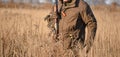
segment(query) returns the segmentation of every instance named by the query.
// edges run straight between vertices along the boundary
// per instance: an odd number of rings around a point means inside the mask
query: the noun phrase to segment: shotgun
[[[55,11],[57,17],[55,21],[55,26],[56,34],[55,32],[56,35],[55,37],[57,41],[58,39],[59,34],[58,36],[59,32],[59,19],[58,6],[58,0],[55,0],[55,6],[56,10],[55,8],[56,13]]]

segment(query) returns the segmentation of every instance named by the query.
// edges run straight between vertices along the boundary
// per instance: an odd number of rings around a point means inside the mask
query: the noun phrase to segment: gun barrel
[[[58,0],[55,0],[55,5],[56,3],[55,7],[56,5],[56,16],[57,16],[55,25],[56,35],[56,39],[58,36],[59,32],[59,28],[58,24],[59,26],[58,14]]]

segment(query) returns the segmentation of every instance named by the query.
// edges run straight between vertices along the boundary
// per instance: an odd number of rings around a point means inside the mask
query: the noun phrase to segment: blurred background
[[[44,20],[45,16],[49,14],[53,5],[55,1],[53,0],[0,0],[0,57],[74,57],[74,55],[71,50],[67,50],[67,51],[63,49],[63,46],[61,42],[56,43],[54,42],[52,37],[49,37],[49,35],[50,29],[48,29],[46,20],[45,22]],[[88,57],[120,57],[120,0],[84,0],[87,1],[90,5],[90,6],[97,20],[98,25],[97,30],[96,37],[93,45],[89,53],[88,52]],[[85,54],[80,53],[81,57],[84,57]],[[55,50],[56,48],[57,50],[57,51]]]
[[[54,0],[0,0],[0,2],[7,3],[29,3],[34,4],[47,3],[54,3],[56,1]],[[120,0],[84,0],[86,1],[90,4],[92,5],[105,4],[109,5],[110,4],[114,3],[120,4],[119,1],[120,3]]]
[[[4,7],[9,8],[7,7],[12,8],[51,8],[51,7],[55,2],[55,0],[0,0],[0,7]],[[94,6],[98,6],[102,5],[105,6],[103,5],[114,6],[120,6],[120,2],[119,4],[120,0],[85,0],[89,5]]]

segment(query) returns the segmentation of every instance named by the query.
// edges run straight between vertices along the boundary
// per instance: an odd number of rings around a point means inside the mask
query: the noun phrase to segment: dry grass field
[[[47,27],[47,22],[46,22],[43,20],[44,18],[50,11],[49,9],[31,9],[13,8],[0,8],[0,57],[54,57],[53,53],[57,55],[57,57],[73,57],[72,53],[73,52],[69,51],[65,53],[61,46],[61,44],[55,44],[52,40],[52,38],[48,36],[49,29]],[[114,9],[112,7],[112,9],[104,7],[98,8],[100,7],[93,7],[93,11],[98,22],[98,27],[96,36],[94,44],[88,56],[89,57],[120,57],[120,21],[120,8],[112,10]],[[55,51],[52,49],[56,48],[60,51]]]

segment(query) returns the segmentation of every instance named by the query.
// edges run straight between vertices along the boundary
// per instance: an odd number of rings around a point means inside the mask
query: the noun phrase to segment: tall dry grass
[[[74,56],[70,50],[65,53],[63,52],[65,52],[62,48],[61,44],[60,43],[56,44],[52,41],[52,38],[48,36],[49,29],[47,28],[47,24],[43,19],[49,12],[49,10],[41,9],[18,9],[4,8],[0,8],[0,57],[54,57],[54,55],[55,53],[57,57],[72,57]],[[114,11],[112,12],[105,9],[93,9],[93,11],[98,22],[98,27],[96,36],[94,44],[89,54],[89,57],[119,57],[120,55],[120,35],[120,19],[119,21],[120,15],[120,11]],[[53,50],[56,48],[59,50],[57,51]]]

